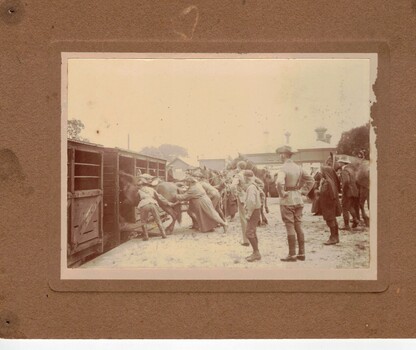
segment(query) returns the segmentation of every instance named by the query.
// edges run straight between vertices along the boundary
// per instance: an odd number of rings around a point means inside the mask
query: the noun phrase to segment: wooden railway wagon
[[[150,157],[131,151],[115,148],[106,148],[100,145],[72,140],[68,140],[67,152],[68,156],[67,187],[67,213],[68,219],[67,248],[68,266],[73,267],[81,264],[89,258],[100,254],[116,247],[125,240],[121,229],[120,220],[139,227],[141,226],[137,210],[127,205],[123,205],[124,198],[119,186],[119,170],[134,176],[144,173],[148,173],[166,180],[166,160]]]
[[[94,254],[99,254],[103,252],[103,227],[102,223],[103,213],[103,163],[104,149],[97,145],[87,143],[68,140],[67,155],[67,247],[68,266],[73,266],[79,264],[87,257]]]
[[[124,198],[119,186],[119,170],[137,177],[141,173],[147,173],[160,178],[166,180],[166,160],[151,157],[127,150],[116,148],[105,148],[104,153],[104,215],[103,219],[104,237],[104,251],[107,251],[117,246],[128,238],[120,228],[120,222],[125,221],[131,224],[139,223],[139,219],[136,210],[130,206],[123,204]]]

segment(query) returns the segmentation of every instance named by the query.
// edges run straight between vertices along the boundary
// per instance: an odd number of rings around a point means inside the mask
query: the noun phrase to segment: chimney
[[[314,130],[316,132],[317,136],[317,141],[321,141],[326,142],[325,135],[325,134],[327,130],[325,127],[319,127]]]
[[[291,133],[287,131],[284,135],[285,135],[286,139],[286,145],[289,145],[290,143],[290,139]]]
[[[329,145],[331,143],[331,139],[332,135],[330,134],[326,134],[325,137],[325,143],[326,141]]]

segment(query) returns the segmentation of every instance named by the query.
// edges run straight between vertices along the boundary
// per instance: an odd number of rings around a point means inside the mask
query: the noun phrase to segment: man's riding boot
[[[323,244],[326,245],[333,245],[337,243],[338,243],[338,239],[337,239],[335,231],[336,227],[335,226],[331,226],[330,229],[330,233],[331,233],[329,238],[328,241]]]
[[[301,229],[300,230],[296,230],[297,235],[298,247],[298,251],[297,260],[304,261],[305,261],[305,247],[304,234]],[[299,231],[301,232],[298,232]]]
[[[293,234],[287,235],[289,248],[289,253],[287,257],[286,258],[282,258],[279,260],[286,262],[295,262],[297,261],[296,252],[296,236]]]
[[[337,243],[341,242],[339,240],[339,228],[337,223],[334,229],[334,231],[336,242]]]

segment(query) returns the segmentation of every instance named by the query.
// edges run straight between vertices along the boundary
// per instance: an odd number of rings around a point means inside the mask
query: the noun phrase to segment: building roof
[[[204,166],[212,170],[215,170],[220,171],[225,169],[226,165],[226,160],[223,158],[219,158],[215,159],[211,158],[212,159],[199,159],[199,164],[202,168]]]
[[[104,147],[103,145],[94,143],[88,141],[84,141],[76,139],[71,138],[67,138],[67,142],[76,143],[85,145],[90,146],[100,147]]]
[[[255,164],[272,164],[281,163],[280,157],[275,153],[257,153],[253,154],[243,154],[242,156]]]
[[[181,164],[185,166],[185,168],[190,169],[195,167],[191,165],[179,157],[175,157],[172,161],[167,164],[167,166],[171,166],[175,163],[177,163]]]
[[[306,139],[302,139],[298,141],[300,142],[293,143],[293,145],[296,149],[300,150],[311,149],[335,149],[336,145],[322,141],[314,139],[310,140]]]

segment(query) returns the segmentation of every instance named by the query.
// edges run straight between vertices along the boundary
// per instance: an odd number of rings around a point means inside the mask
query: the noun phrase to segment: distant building
[[[206,167],[208,169],[219,171],[221,171],[225,169],[226,167],[226,160],[224,159],[199,159],[199,166],[202,168]]]
[[[193,169],[194,167],[178,157],[177,157],[167,164],[168,174],[168,180],[182,180],[184,179],[186,174],[186,170]]]
[[[291,134],[287,131],[284,135],[286,138],[286,144],[291,146],[298,151],[294,154],[292,158],[294,162],[300,164],[309,171],[313,167],[317,167],[325,162],[329,156],[329,152],[336,152],[336,146],[331,143],[331,135],[326,133],[327,129],[323,127],[319,127],[315,129],[315,137],[305,137],[295,144],[290,143],[290,138]],[[281,163],[278,153],[257,153],[255,154],[242,154],[246,159],[252,162],[259,168],[268,168],[271,172],[275,172],[280,167]]]
[[[192,169],[195,168],[180,158],[178,157],[177,157],[167,164],[168,167],[170,167],[175,170],[175,169],[179,169],[184,170]]]
[[[278,154],[274,153],[256,153],[254,154],[242,154],[243,157],[249,161],[250,161],[255,164],[258,168],[272,168],[277,165],[281,163],[280,159]]]
[[[295,162],[301,164],[324,163],[329,156],[330,152],[336,152],[336,146],[331,144],[332,135],[326,133],[327,129],[323,127],[319,127],[314,130],[316,134],[316,139],[310,139],[306,138],[294,145],[298,151],[292,158]]]

